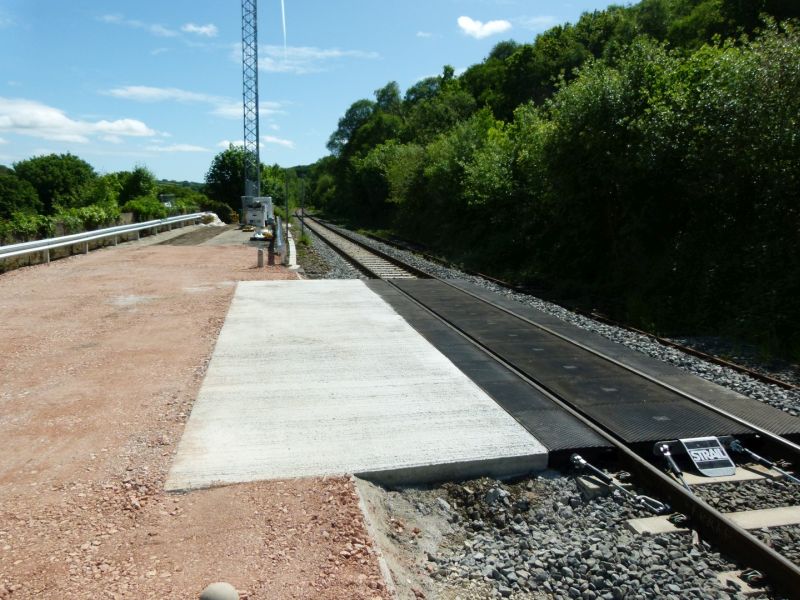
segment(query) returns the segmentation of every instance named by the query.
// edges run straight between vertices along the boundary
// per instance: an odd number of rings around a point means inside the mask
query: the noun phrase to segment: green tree
[[[522,46],[506,60],[508,75],[504,83],[503,92],[507,102],[501,114],[510,116],[515,108],[524,102],[532,101],[540,105],[553,94],[561,77],[571,80],[575,69],[592,55],[577,36],[575,26],[565,25],[552,28],[538,36],[534,44]]]
[[[51,154],[21,161],[14,164],[14,171],[18,177],[30,183],[36,191],[46,214],[53,214],[58,206],[80,206],[88,187],[96,177],[94,169],[85,161],[71,154]]]
[[[243,147],[231,145],[227,149],[217,154],[213,160],[205,178],[205,186],[204,190],[207,196],[216,201],[224,204],[232,211],[237,212],[241,210],[241,198],[244,192],[244,174],[245,152]],[[218,215],[223,219],[226,215]]]
[[[670,0],[642,0],[632,8],[640,32],[648,35],[658,40],[665,40],[667,33],[671,15],[670,4]]]
[[[212,201],[208,203],[201,202],[201,208],[216,211],[221,219],[226,220],[230,218],[230,212],[237,213],[241,210],[241,199],[244,189],[244,166],[245,152],[243,147],[231,145],[227,149],[217,154],[214,158],[206,174],[203,192]],[[261,196],[272,196],[274,202],[278,205],[284,200],[284,170],[277,165],[267,166],[261,164]],[[220,204],[226,207],[223,211]]]
[[[466,119],[476,111],[477,105],[475,100],[471,93],[458,84],[446,87],[433,97],[421,100],[414,104],[408,114],[403,135],[404,140],[420,143],[427,143],[432,141],[440,134],[445,133],[462,121]]]
[[[514,42],[509,41],[497,44],[485,61],[469,68],[465,71],[460,80],[464,86],[476,100],[477,106],[489,106],[496,116],[502,116],[509,104],[504,95],[503,88],[505,81],[508,76],[506,60],[520,47]]]
[[[330,137],[326,147],[335,155],[340,155],[354,134],[372,115],[375,109],[376,103],[367,99],[362,99],[353,103],[348,109],[343,117],[339,120],[337,128]]]
[[[14,213],[38,214],[42,209],[43,205],[39,200],[36,191],[30,183],[17,177],[10,169],[4,169],[4,172],[0,172],[0,219],[11,219]]]
[[[402,100],[399,85],[394,80],[382,88],[375,91],[376,105],[377,109],[387,113],[398,114],[402,106]]]
[[[150,170],[143,166],[137,166],[131,173],[121,173],[119,177],[121,181],[121,189],[119,193],[119,202],[123,204],[135,198],[151,196],[155,197],[156,193],[157,185],[156,177]]]
[[[404,100],[406,107],[410,107],[421,101],[434,98],[439,92],[441,85],[441,78],[437,76],[422,79],[406,90]]]

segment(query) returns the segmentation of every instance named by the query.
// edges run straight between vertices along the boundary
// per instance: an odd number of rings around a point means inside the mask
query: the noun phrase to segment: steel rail
[[[800,568],[708,504],[695,496],[631,449],[623,441],[590,418],[556,393],[527,375],[516,365],[508,361],[475,339],[467,332],[414,297],[392,281],[386,281],[410,300],[441,321],[471,343],[544,395],[554,403],[609,442],[616,451],[619,460],[623,467],[635,474],[644,482],[644,486],[656,490],[677,510],[687,516],[694,527],[707,538],[768,576],[774,588],[796,598],[800,589]],[[346,234],[338,234],[361,246],[366,245]],[[520,317],[510,311],[505,311],[514,316]],[[793,446],[787,439],[779,438]],[[476,296],[479,301],[488,302]]]
[[[170,225],[187,221],[196,221],[208,213],[194,213],[189,215],[183,215],[128,225],[118,226],[41,240],[10,245],[0,246],[0,260],[42,252],[47,252],[51,250],[80,244],[136,232]]]

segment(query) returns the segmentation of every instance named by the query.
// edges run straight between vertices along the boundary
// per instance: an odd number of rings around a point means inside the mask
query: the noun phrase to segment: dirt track
[[[228,580],[248,598],[387,598],[349,480],[301,480],[233,486],[183,495],[168,495],[160,490],[238,280],[294,278],[294,274],[279,268],[255,270],[253,249],[242,247],[131,246],[105,250],[0,275],[0,593],[0,598],[195,598],[207,583]]]
[[[166,240],[158,244],[162,245],[183,246],[195,246],[212,239],[225,232],[233,231],[237,229],[238,225],[228,225],[224,227],[220,226],[191,228],[188,232]]]

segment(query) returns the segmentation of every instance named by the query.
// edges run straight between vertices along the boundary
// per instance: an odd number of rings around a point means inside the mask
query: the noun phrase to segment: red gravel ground
[[[164,494],[163,483],[238,280],[295,278],[294,274],[278,267],[256,270],[254,249],[243,247],[132,246],[109,249],[0,275],[0,599],[196,598],[206,585],[219,580],[231,582],[245,598],[388,598],[350,481],[343,479],[281,481],[231,486],[181,495]]]

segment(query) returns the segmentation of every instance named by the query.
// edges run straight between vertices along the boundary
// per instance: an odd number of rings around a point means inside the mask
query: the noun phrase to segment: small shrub
[[[169,215],[167,209],[157,198],[150,196],[142,196],[129,201],[122,207],[122,211],[133,213],[136,220],[139,222],[165,218]]]
[[[54,235],[55,226],[54,222],[51,218],[40,215],[36,215],[20,212],[15,212],[10,220],[6,221],[0,232],[3,237],[9,243],[32,241],[36,239],[51,237]]]

